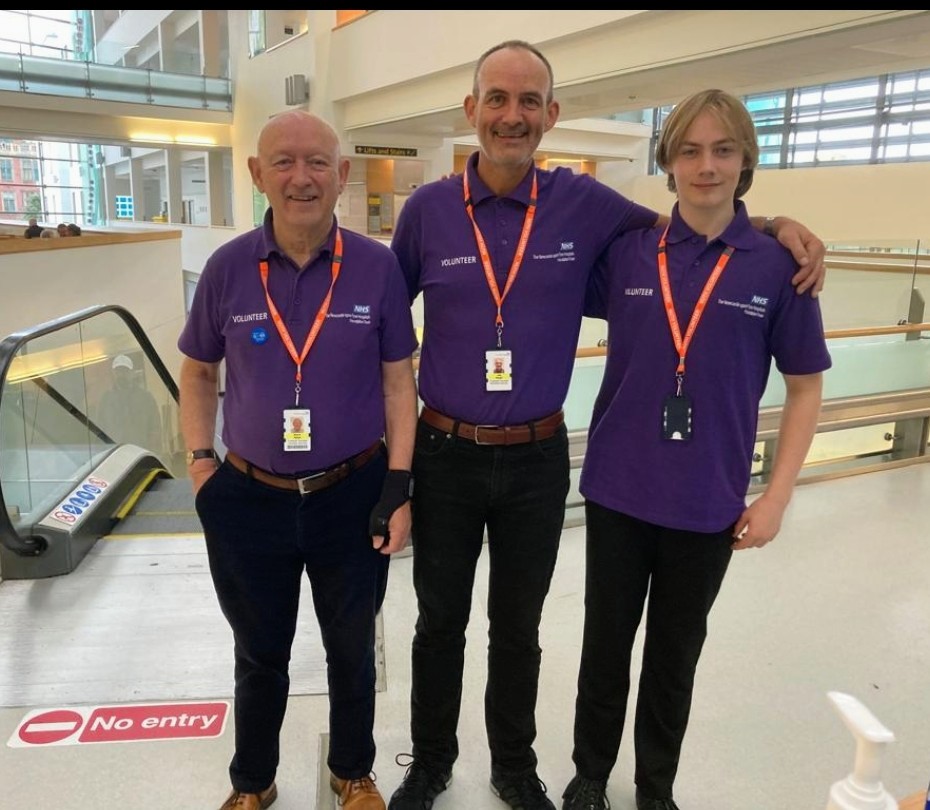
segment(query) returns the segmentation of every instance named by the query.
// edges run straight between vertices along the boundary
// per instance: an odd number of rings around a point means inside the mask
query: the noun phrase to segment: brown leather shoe
[[[338,795],[338,804],[346,810],[385,810],[385,803],[372,778],[367,776],[359,779],[345,780],[331,774],[330,781],[331,790]]]
[[[234,789],[219,810],[260,810],[265,810],[272,805],[277,798],[277,791],[276,784],[272,783],[270,787],[258,794],[252,793],[244,793]]]

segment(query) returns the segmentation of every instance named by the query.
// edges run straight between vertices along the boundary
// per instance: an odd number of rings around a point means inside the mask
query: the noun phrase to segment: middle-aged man
[[[233,789],[220,810],[260,810],[275,802],[280,732],[289,693],[288,669],[303,572],[307,571],[326,656],[330,707],[328,761],[331,786],[344,810],[384,810],[384,802],[373,780],[375,692],[375,626],[385,593],[390,555],[404,548],[410,532],[411,457],[416,423],[416,393],[411,356],[417,345],[404,281],[391,250],[375,241],[339,228],[333,213],[350,171],[334,130],[320,118],[299,110],[275,115],[261,130],[256,156],[248,160],[253,183],[271,205],[263,225],[221,246],[206,262],[179,345],[184,356],[180,387],[181,424],[217,598],[235,638],[235,752],[228,769]],[[223,440],[229,451],[220,465],[212,449],[218,400],[218,366],[224,360]]]
[[[399,216],[392,244],[405,274],[411,299],[423,294],[424,331],[419,380],[422,408],[413,459],[418,492],[413,503],[414,580],[419,610],[412,650],[411,724],[412,762],[389,804],[390,810],[428,810],[450,781],[458,750],[457,727],[461,703],[465,639],[477,561],[487,532],[490,572],[488,602],[489,634],[485,718],[491,761],[491,790],[517,810],[553,810],[537,772],[535,711],[540,664],[539,623],[556,561],[570,481],[567,432],[562,410],[571,375],[589,275],[599,255],[620,233],[656,224],[659,214],[635,204],[589,176],[537,169],[533,157],[542,137],[558,120],[551,66],[538,50],[524,41],[507,41],[488,50],[477,62],[473,88],[463,106],[481,144],[462,174],[424,185],[410,197]],[[822,287],[824,245],[800,224],[779,217],[779,238],[804,266],[794,279],[799,292]]]

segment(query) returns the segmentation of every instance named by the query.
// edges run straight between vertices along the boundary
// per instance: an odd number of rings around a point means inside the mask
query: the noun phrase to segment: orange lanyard
[[[530,202],[525,215],[521,236],[509,272],[503,293],[499,289],[485,241],[473,214],[473,203],[469,192],[468,172],[464,172],[464,200],[467,213],[472,224],[488,286],[494,299],[497,309],[495,322],[497,331],[497,347],[501,348],[503,326],[502,305],[513,284],[520,269],[532,227],[537,205],[537,174],[534,166]]]
[[[270,295],[268,287],[268,275],[269,269],[267,261],[261,261],[259,265],[261,281],[265,292],[267,304],[276,328],[296,367],[295,390],[295,407],[299,402],[299,395],[301,390],[302,372],[301,367],[318,335],[327,316],[335,284],[341,269],[343,244],[342,243],[341,230],[336,228],[335,245],[331,266],[331,285],[317,313],[302,350],[299,356],[285,324]]]
[[[676,375],[678,382],[678,392],[680,396],[682,380],[685,372],[685,359],[691,340],[703,313],[712,291],[734,251],[734,247],[726,246],[706,283],[693,311],[683,341],[673,301],[668,274],[666,250],[666,238],[669,227],[668,225],[659,240],[657,261],[664,305],[672,336],[679,359]]]

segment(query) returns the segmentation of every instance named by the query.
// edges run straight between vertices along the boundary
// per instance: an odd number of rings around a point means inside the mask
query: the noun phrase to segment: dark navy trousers
[[[485,694],[485,718],[493,771],[522,772],[535,768],[535,712],[540,666],[539,623],[557,558],[569,485],[568,435],[564,425],[549,439],[510,446],[482,446],[419,422],[413,468],[417,485],[413,500],[413,575],[419,609],[412,651],[411,731],[414,756],[429,767],[450,770],[458,755],[457,725],[461,706],[466,626],[469,620],[476,567],[487,529],[489,561],[487,684]]]
[[[386,457],[380,452],[371,461],[330,487],[306,496],[265,485],[224,463],[197,493],[196,507],[204,529],[211,573],[220,606],[233,632],[235,664],[235,752],[229,768],[233,788],[252,793],[266,789],[274,779],[279,761],[279,735],[288,699],[291,646],[294,639],[302,575],[307,574],[326,656],[330,708],[328,765],[334,774],[345,780],[369,775],[375,758],[373,731],[375,704],[375,626],[387,584],[389,557],[372,548],[368,530],[369,513],[379,498],[386,470]]]

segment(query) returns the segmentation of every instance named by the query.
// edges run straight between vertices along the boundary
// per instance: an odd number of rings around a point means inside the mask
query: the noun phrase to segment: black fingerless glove
[[[371,512],[369,524],[369,533],[372,537],[377,536],[382,536],[388,539],[388,526],[390,518],[397,509],[411,499],[413,494],[413,477],[410,471],[404,470],[388,470],[383,485],[380,499]]]

